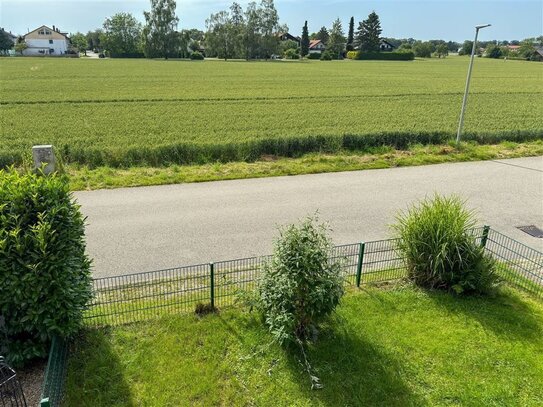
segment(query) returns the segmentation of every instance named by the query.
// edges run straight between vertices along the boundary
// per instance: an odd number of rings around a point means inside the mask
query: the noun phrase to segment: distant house
[[[309,44],[309,53],[321,53],[325,51],[326,47],[324,43],[320,40],[311,40]]]
[[[533,55],[531,59],[535,61],[543,62],[543,47],[536,47],[536,48]]]
[[[280,41],[293,41],[299,44],[301,43],[301,39],[300,37],[296,37],[287,32],[283,32],[285,33],[278,33],[277,36],[278,37]]]
[[[17,36],[11,33],[11,31],[9,32],[4,29],[5,28],[0,28],[0,32],[7,34],[8,38],[14,43],[16,43],[17,39]]]
[[[64,55],[69,51],[70,41],[66,33],[62,33],[59,29],[54,26],[50,28],[44,25],[28,33],[23,37],[28,48],[23,51],[23,55],[28,56],[43,56],[47,55],[52,56],[60,56]]]
[[[10,41],[11,40],[13,44],[16,44],[17,40],[17,36],[11,33],[12,32],[5,31],[5,29],[4,28],[0,28],[0,33],[6,34]],[[13,46],[11,50],[0,50],[0,54],[5,55],[14,55]]]
[[[394,45],[387,41],[383,39],[380,40],[380,46],[379,44],[380,51],[389,52],[393,51],[395,47]]]
[[[521,45],[508,45],[507,48],[509,51],[516,52],[519,50],[520,46]]]

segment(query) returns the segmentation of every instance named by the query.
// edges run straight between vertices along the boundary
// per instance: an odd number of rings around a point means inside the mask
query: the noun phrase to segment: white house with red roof
[[[316,39],[317,40],[311,40],[309,44],[309,53],[321,53],[325,51],[326,47],[324,43],[320,40]]]

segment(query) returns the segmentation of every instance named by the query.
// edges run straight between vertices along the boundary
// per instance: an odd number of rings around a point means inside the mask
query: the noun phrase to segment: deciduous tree
[[[177,36],[176,32],[179,19],[176,15],[176,0],[151,0],[151,10],[148,12],[144,12],[146,23],[143,31],[144,43],[144,50],[147,57],[154,57],[159,56],[166,59],[175,53],[177,46]]]
[[[269,59],[272,55],[277,53],[279,42],[279,40],[276,34],[279,27],[279,17],[274,4],[274,0],[262,0],[260,6],[260,17],[262,38],[261,45],[261,50],[265,59]]]
[[[70,38],[71,44],[79,51],[77,52],[82,52],[86,55],[87,48],[88,44],[87,39],[85,35],[79,32],[76,33],[71,35],[70,34]]]
[[[104,29],[102,38],[103,46],[111,55],[133,54],[141,52],[141,47],[142,25],[131,13],[118,13],[106,19],[103,25],[103,29]]]
[[[10,39],[9,35],[2,29],[0,29],[0,51],[5,52],[9,50],[14,46],[14,42]]]
[[[345,41],[346,41],[343,30],[341,22],[338,17],[333,23],[330,34],[327,50],[330,51],[334,59],[341,59],[345,48]]]

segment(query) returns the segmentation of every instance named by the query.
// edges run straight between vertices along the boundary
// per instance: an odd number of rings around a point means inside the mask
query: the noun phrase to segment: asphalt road
[[[188,184],[80,192],[75,195],[88,219],[87,234],[88,252],[94,259],[94,276],[101,277],[126,274],[200,263],[253,256],[270,253],[278,225],[289,223],[318,210],[322,219],[330,221],[335,244],[343,244],[390,237],[390,224],[394,222],[395,214],[417,200],[437,192],[444,194],[456,193],[465,198],[469,206],[477,211],[480,221],[533,247],[543,250],[543,239],[534,238],[518,230],[516,226],[534,224],[543,229],[543,157],[507,160],[448,164],[378,170]]]

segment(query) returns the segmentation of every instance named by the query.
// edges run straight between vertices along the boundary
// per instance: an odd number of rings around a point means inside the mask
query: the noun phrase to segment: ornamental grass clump
[[[341,271],[341,261],[331,259],[330,255],[333,248],[332,242],[328,235],[329,229],[326,224],[319,223],[317,217],[308,217],[298,225],[291,225],[279,231],[280,235],[275,244],[274,252],[271,261],[265,266],[263,274],[258,284],[258,293],[257,306],[262,313],[266,324],[274,337],[280,343],[301,343],[312,337],[319,323],[334,311],[344,293],[343,278]]]
[[[6,171],[0,170],[0,314],[6,326],[0,326],[0,350],[14,365],[20,365],[33,358],[46,356],[51,338],[56,335],[66,337],[75,334],[81,326],[84,309],[91,297],[91,283],[90,262],[85,253],[84,228],[84,218],[72,198],[66,177],[57,174],[46,176],[29,172],[24,174],[12,169]]]
[[[466,209],[463,201],[457,196],[446,197],[435,195],[434,199],[427,199],[414,206],[397,217],[397,224],[393,226],[399,238],[399,249],[405,259],[409,277],[416,285],[426,288],[452,291],[458,294],[484,294],[489,292],[497,285],[497,276],[495,270],[495,262],[476,241],[472,231],[477,222],[473,212]]]

